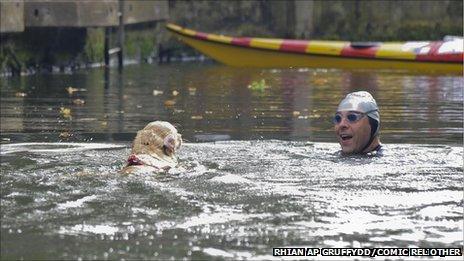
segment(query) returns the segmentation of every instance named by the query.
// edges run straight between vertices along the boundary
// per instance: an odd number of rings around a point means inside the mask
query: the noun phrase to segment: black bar
[[[119,22],[118,39],[118,43],[120,50],[118,54],[118,65],[121,70],[123,67],[123,58],[124,50],[123,52],[124,40],[124,0],[119,0]]]
[[[110,43],[110,37],[111,29],[110,27],[106,27],[105,30],[104,47],[104,59],[105,67],[109,67],[110,59],[109,49]]]

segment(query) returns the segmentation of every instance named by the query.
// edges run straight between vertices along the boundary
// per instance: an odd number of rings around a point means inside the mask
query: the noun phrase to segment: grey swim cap
[[[357,92],[353,92],[348,94],[340,103],[337,109],[337,112],[342,111],[356,111],[366,113],[368,117],[372,118],[372,119],[377,121],[377,128],[375,132],[374,131],[374,136],[379,133],[380,125],[380,119],[379,110],[377,104],[375,100],[369,92],[363,91],[359,91]]]

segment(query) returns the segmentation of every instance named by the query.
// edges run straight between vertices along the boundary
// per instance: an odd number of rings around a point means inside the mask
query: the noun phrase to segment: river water
[[[290,69],[283,70],[234,68],[208,63],[127,66],[122,73],[97,69],[69,74],[43,75],[1,79],[1,258],[9,259],[273,259],[272,248],[296,246],[317,247],[463,247],[463,77],[459,75],[414,74],[409,72]],[[381,139],[387,149],[382,157],[341,157],[332,129],[331,119],[337,104],[347,92],[367,89],[376,98],[381,110]],[[135,132],[152,120],[167,120],[175,124],[186,140],[178,154],[182,167],[165,174],[121,176],[117,172],[125,164]],[[267,88],[253,90],[249,85]]]

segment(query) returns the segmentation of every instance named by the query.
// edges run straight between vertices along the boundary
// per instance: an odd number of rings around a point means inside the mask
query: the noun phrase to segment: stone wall
[[[301,0],[276,1],[270,0],[240,1],[198,1],[170,0],[170,21],[196,30],[242,36],[317,39],[364,41],[403,40],[435,40],[449,34],[462,35],[463,21],[463,6],[462,1],[445,0],[429,1],[417,1],[373,0],[369,1],[355,0],[329,0],[325,1]]]
[[[354,0],[328,0],[324,1],[306,0],[289,0],[285,1],[265,0],[235,1],[183,0],[169,0],[165,9],[169,9],[169,21],[195,30],[237,36],[309,39],[363,41],[424,40],[440,40],[446,35],[463,35],[463,2],[450,0],[411,1],[377,0],[366,1]],[[0,35],[0,72],[10,71],[16,68],[43,68],[71,66],[99,62],[103,62],[104,27],[39,27],[31,28],[26,26],[24,32],[5,32]],[[172,55],[199,55],[195,51],[176,40],[165,30],[163,22],[145,22],[126,26],[126,37],[125,48],[126,58],[140,60],[149,60],[151,56],[156,59],[159,43],[165,48],[173,50]],[[116,28],[113,28],[114,33],[111,38],[112,46],[116,41]],[[163,10],[158,16],[168,17]],[[2,14],[5,8],[6,4],[2,3]],[[104,0],[110,4],[116,0]],[[136,7],[132,12],[138,11]]]

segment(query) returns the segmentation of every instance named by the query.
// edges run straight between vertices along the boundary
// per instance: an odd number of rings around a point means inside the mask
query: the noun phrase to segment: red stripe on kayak
[[[251,42],[252,38],[246,37],[240,37],[238,38],[234,37],[231,42],[234,45],[244,46],[249,47]]]
[[[379,48],[379,46],[368,47],[362,48],[355,48],[351,47],[351,45],[347,44],[342,50],[340,56],[349,57],[360,57],[375,58],[376,53]]]
[[[464,54],[462,53],[443,53],[445,54],[427,55],[429,54],[424,55],[420,55],[420,54],[416,56],[416,60],[419,61],[432,61],[451,62],[457,62],[457,63],[461,62],[461,64],[464,60]]]
[[[434,61],[453,62],[459,62],[463,63],[464,57],[463,53],[438,53],[439,48],[440,48],[443,43],[444,42],[434,42],[430,44],[430,49],[428,53],[426,54],[417,54],[416,59],[418,61]]]
[[[200,32],[196,32],[195,37],[200,39],[207,40],[208,38],[208,34],[206,33]]]
[[[296,52],[301,53],[305,53],[309,43],[309,41],[301,40],[283,40],[282,44],[281,45],[280,50],[285,51]]]

